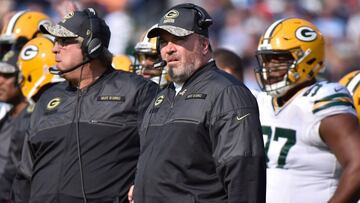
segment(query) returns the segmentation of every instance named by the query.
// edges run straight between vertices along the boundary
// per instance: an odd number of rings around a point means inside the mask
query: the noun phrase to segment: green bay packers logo
[[[312,28],[308,27],[301,27],[297,29],[295,34],[298,39],[302,41],[309,42],[315,40],[317,37],[317,33]]]
[[[56,108],[61,102],[61,98],[58,97],[53,99],[47,104],[47,110],[52,110]]]
[[[154,105],[157,106],[161,104],[164,100],[165,96],[164,98],[164,95],[160,95],[162,96],[159,96],[156,100]]]
[[[179,16],[179,12],[176,10],[171,10],[165,14],[164,19],[173,19]]]
[[[39,48],[37,46],[33,45],[29,45],[25,47],[24,47],[21,52],[20,54],[20,58],[23,60],[30,60],[37,56],[38,52],[39,52]]]
[[[74,12],[69,12],[71,13],[66,14],[63,19],[62,22],[63,23],[67,22],[66,21],[74,16]]]
[[[91,30],[88,29],[86,32],[86,35],[89,36],[91,35]]]

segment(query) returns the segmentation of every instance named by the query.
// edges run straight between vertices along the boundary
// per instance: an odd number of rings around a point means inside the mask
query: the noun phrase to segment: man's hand
[[[134,185],[132,185],[129,190],[128,195],[128,197],[129,203],[135,203],[134,200],[133,191],[134,193]]]

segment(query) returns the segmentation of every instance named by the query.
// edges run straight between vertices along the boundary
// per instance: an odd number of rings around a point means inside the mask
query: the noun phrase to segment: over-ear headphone
[[[92,8],[88,8],[83,11],[88,15],[89,21],[89,29],[90,33],[88,38],[86,39],[85,40],[82,45],[82,49],[84,53],[89,60],[94,59],[98,57],[103,49],[101,40],[98,38],[93,38],[94,24],[96,24],[95,21],[97,17],[96,11]]]
[[[199,28],[202,29],[206,29],[211,25],[213,24],[213,21],[209,14],[207,13],[205,9],[203,9],[203,8],[191,3],[183,3],[185,4],[180,4],[172,8],[172,9],[181,8],[187,8],[195,10],[200,18],[199,18],[197,23]]]

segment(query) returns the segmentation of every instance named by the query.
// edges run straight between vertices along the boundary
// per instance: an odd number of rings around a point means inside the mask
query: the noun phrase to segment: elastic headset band
[[[89,45],[92,40],[93,36],[93,26],[92,19],[93,21],[93,16],[90,15],[93,15],[90,10],[92,8],[87,8],[86,11],[85,11],[89,19],[89,24],[90,36],[88,37],[87,38],[84,49],[84,53],[85,52],[87,57],[91,56],[90,55],[90,53],[88,51]]]
[[[212,23],[213,21],[210,16],[209,18],[207,14],[206,16],[205,10],[198,6],[194,4],[188,3],[184,3],[186,4],[181,4],[177,6],[176,6],[172,9],[181,8],[187,8],[195,10],[200,16],[200,18],[197,22],[199,28],[204,29],[208,28]]]

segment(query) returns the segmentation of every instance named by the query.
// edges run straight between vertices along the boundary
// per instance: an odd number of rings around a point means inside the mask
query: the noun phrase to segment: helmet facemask
[[[156,37],[152,38],[148,38],[145,33],[141,41],[136,44],[135,49],[135,61],[133,65],[133,68],[136,74],[141,75],[145,78],[147,78],[158,84],[162,87],[169,83],[166,77],[167,71],[162,67],[155,67],[154,64],[161,62],[161,58],[160,53],[158,47],[158,38]]]
[[[289,52],[259,52],[256,54],[259,66],[255,70],[256,78],[261,90],[266,92],[272,96],[282,96],[290,89],[295,85],[289,78],[290,75],[294,75],[296,71],[296,62],[292,56]]]
[[[134,65],[133,63],[135,73],[139,75],[152,75],[157,76],[161,74],[161,72],[157,73],[156,71],[151,71],[154,69],[153,66],[154,63],[159,61],[159,55],[155,54],[139,52],[138,52],[136,53],[135,54],[135,60]]]

